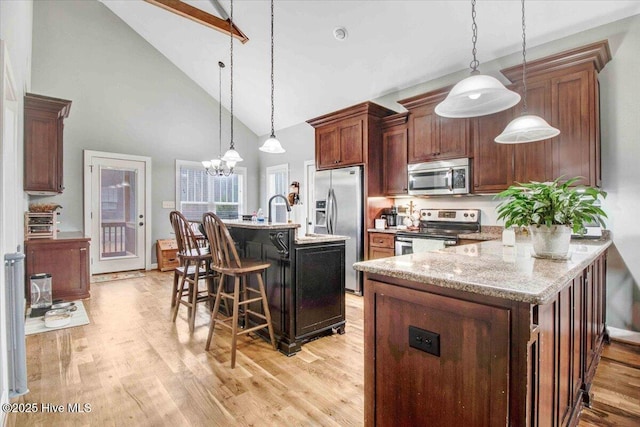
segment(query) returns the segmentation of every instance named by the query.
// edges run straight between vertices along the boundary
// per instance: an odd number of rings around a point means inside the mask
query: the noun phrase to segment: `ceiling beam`
[[[147,2],[184,17],[193,21],[209,27],[228,35],[229,31],[230,23],[229,19],[225,20],[190,5],[179,0],[144,0]],[[233,36],[245,44],[249,39],[234,23],[232,27]]]

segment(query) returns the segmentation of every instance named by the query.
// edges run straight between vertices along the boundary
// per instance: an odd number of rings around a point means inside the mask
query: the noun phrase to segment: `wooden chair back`
[[[208,212],[203,215],[203,225],[211,250],[213,260],[212,261],[214,270],[242,268],[242,263],[239,257],[233,240],[226,226],[218,216],[212,212]]]
[[[176,238],[179,254],[190,256],[195,256],[206,255],[206,251],[202,251],[194,232],[190,223],[182,213],[178,211],[172,211],[170,214],[170,219]]]

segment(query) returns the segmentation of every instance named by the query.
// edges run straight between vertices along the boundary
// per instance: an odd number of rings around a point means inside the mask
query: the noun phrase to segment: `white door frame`
[[[314,233],[312,229],[315,219],[315,206],[313,206],[315,198],[314,193],[315,162],[315,160],[304,161],[304,187],[305,189],[303,197],[303,202],[306,206],[306,216],[307,220],[305,226],[306,233]]]
[[[22,211],[24,207],[22,201],[21,182],[18,158],[19,120],[19,102],[6,43],[0,39],[0,185],[0,253],[4,259],[4,253],[16,251],[17,246],[22,240]],[[4,404],[9,402],[8,378],[7,341],[7,318],[8,314],[3,302],[0,309],[0,403]],[[4,274],[4,267],[0,271],[0,293],[4,301],[6,284]],[[6,416],[3,412],[0,416],[0,424],[4,425]],[[5,153],[9,154],[12,158],[5,158]]]
[[[92,232],[91,203],[92,205],[91,171],[92,159],[96,157],[143,162],[145,163],[145,183],[144,206],[144,225],[145,237],[144,248],[145,270],[152,270],[151,260],[152,252],[151,247],[152,243],[151,234],[151,157],[88,150],[84,150],[84,232],[85,236],[91,236]],[[90,271],[92,268],[92,263],[90,263]]]

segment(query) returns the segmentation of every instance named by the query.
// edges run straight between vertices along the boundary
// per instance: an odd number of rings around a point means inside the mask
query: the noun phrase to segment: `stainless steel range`
[[[395,242],[395,256],[441,249],[448,246],[454,246],[459,244],[459,234],[466,234],[480,231],[480,210],[476,209],[420,209],[420,224],[418,230],[401,230],[396,233]]]

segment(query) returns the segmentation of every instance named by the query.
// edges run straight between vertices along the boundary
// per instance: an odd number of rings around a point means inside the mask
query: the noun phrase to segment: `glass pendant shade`
[[[522,115],[509,123],[501,134],[495,138],[495,142],[500,143],[512,144],[533,142],[548,139],[557,136],[561,131],[549,125],[545,120],[538,116],[534,115]]]
[[[499,112],[512,107],[518,103],[521,98],[519,94],[508,89],[499,81],[495,78],[487,75],[478,74],[474,74],[456,84],[449,93],[445,100],[438,104],[435,109],[435,113],[440,116],[450,118],[467,118],[487,115]]]
[[[285,153],[285,149],[281,145],[279,141],[275,136],[276,135],[271,135],[263,144],[259,149],[261,151],[272,154],[278,154]]]
[[[228,165],[230,161],[236,163],[244,160],[239,156],[239,154],[235,149],[231,148],[227,150],[222,158],[223,161],[227,162]]]

